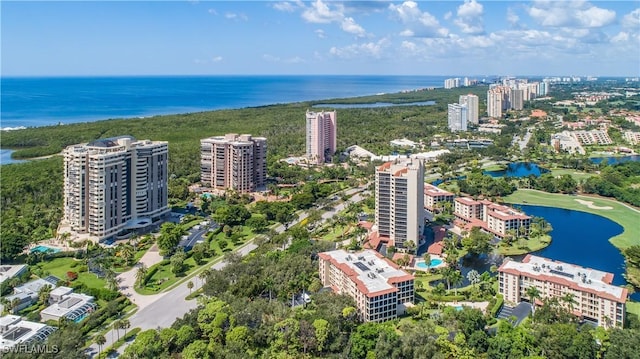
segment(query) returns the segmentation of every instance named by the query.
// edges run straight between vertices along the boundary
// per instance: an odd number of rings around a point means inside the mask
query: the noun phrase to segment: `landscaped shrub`
[[[73,281],[77,279],[78,275],[78,273],[73,271],[67,271],[66,274],[66,276],[69,281]]]
[[[496,297],[495,303],[493,304],[491,308],[490,315],[491,317],[495,317],[498,313],[502,307],[504,302],[503,296],[500,294],[499,293]]]

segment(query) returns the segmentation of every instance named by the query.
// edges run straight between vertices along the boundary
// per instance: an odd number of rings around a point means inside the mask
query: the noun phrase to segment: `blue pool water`
[[[441,264],[443,260],[439,259],[433,259],[429,262],[431,263],[427,266],[425,262],[423,261],[417,263],[416,266],[420,268],[432,268],[437,266]]]
[[[54,248],[49,247],[41,245],[39,245],[31,249],[31,253],[37,252],[48,253],[55,253],[60,252],[60,249]]]
[[[85,319],[87,317],[88,313],[84,313],[86,314],[83,314],[74,320],[75,323],[78,323]]]

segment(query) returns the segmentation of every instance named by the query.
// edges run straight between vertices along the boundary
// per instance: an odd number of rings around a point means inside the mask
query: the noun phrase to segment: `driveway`
[[[133,303],[137,305],[139,310],[149,305],[165,294],[163,293],[152,295],[142,295],[137,293],[134,289],[136,278],[136,274],[140,266],[144,265],[148,268],[159,262],[163,259],[159,252],[157,244],[153,244],[151,248],[144,254],[136,265],[131,269],[118,275],[117,279],[119,282],[119,291],[129,298]]]

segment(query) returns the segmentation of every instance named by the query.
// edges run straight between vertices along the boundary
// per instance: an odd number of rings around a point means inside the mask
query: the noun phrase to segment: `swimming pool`
[[[32,248],[30,252],[32,253],[37,252],[48,253],[56,253],[61,251],[61,250],[57,248],[53,248],[41,245],[35,246],[37,247]]]
[[[430,268],[434,268],[438,266],[443,263],[442,259],[436,259],[431,259],[430,264],[428,265],[423,261],[417,262],[416,267],[420,268],[424,268],[426,269]]]

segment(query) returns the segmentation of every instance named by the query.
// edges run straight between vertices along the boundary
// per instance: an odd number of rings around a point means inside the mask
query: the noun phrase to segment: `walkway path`
[[[135,291],[136,276],[137,272],[141,265],[143,265],[148,268],[159,262],[163,259],[156,244],[153,244],[151,248],[144,254],[136,265],[131,269],[118,275],[117,279],[119,282],[119,291],[129,298],[133,303],[137,305],[139,310],[144,308],[157,300],[166,293],[162,293],[153,295],[144,295],[140,294]]]

